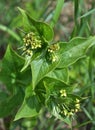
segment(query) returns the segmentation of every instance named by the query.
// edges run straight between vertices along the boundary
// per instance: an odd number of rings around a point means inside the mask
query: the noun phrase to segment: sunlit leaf
[[[59,43],[61,47],[60,47],[61,49],[59,51],[60,59],[61,59],[59,64],[58,67],[59,68],[63,68],[68,66],[76,62],[76,61],[84,56],[85,56],[86,53],[88,49],[89,48],[94,45],[95,45],[95,37],[89,37],[88,39],[82,38],[75,38],[70,41],[71,42],[65,43],[61,43],[61,42]]]

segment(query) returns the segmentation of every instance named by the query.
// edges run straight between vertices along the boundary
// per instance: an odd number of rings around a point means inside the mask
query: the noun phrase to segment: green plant
[[[75,85],[70,85],[68,77],[68,72],[71,73],[69,67],[80,59],[84,57],[88,49],[95,44],[95,37],[93,36],[87,38],[75,37],[68,42],[53,42],[53,32],[52,28],[56,22],[57,18],[54,16],[55,22],[51,22],[50,26],[46,23],[34,20],[27,12],[19,8],[22,15],[23,21],[21,26],[24,33],[22,33],[22,39],[23,44],[20,48],[20,54],[16,52],[9,46],[8,47],[5,55],[0,64],[0,79],[2,83],[6,85],[6,91],[0,90],[0,110],[3,113],[0,113],[0,117],[4,117],[11,114],[15,121],[21,118],[25,118],[38,116],[44,106],[48,109],[51,114],[67,123],[72,129],[72,120],[77,112],[82,110],[80,105],[83,98],[80,98],[82,94],[77,92],[76,91]]]

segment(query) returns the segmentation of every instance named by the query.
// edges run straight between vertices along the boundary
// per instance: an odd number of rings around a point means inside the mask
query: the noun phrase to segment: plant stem
[[[77,19],[79,14],[79,1],[78,0],[74,0],[74,17],[75,25],[79,24],[77,23]]]
[[[0,25],[0,30],[4,31],[8,33],[14,38],[18,41],[20,41],[20,37],[13,31],[7,27],[1,24]]]
[[[58,0],[57,3],[56,8],[53,15],[50,25],[52,26],[50,27],[54,27],[54,26],[57,22],[61,11],[64,3],[64,0]]]
[[[73,130],[73,119],[71,117],[71,130]]]

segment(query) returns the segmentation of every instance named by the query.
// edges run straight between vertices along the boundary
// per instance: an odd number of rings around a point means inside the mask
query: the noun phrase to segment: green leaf
[[[68,92],[66,93],[71,93],[73,88],[73,87],[70,86],[62,81],[61,81],[58,79],[56,79],[47,77],[43,79],[44,85],[46,89],[46,93],[50,93],[48,94],[53,93],[60,93],[58,92],[62,89],[64,89]]]
[[[51,41],[53,37],[54,33],[53,35],[53,30],[52,29],[48,24],[43,22],[37,21],[30,17],[30,15],[22,9],[20,8],[18,8],[20,11],[23,17],[23,24],[22,22],[24,29],[24,30],[29,32],[30,31],[34,31],[35,28],[36,30],[42,38],[43,38],[48,41]]]
[[[66,69],[58,69],[58,68],[48,73],[46,76],[47,77],[51,78],[56,79],[62,82],[67,82],[68,80],[68,69],[64,68]]]
[[[6,92],[0,91],[0,103],[8,97],[8,94]]]
[[[95,37],[90,37],[87,39],[83,38],[79,38],[77,37],[73,39],[69,42],[68,43],[64,43],[60,42],[59,45],[60,43],[60,47],[61,49],[59,51],[59,55],[60,59],[61,59],[59,64],[58,67],[59,68],[63,68],[68,66],[74,63],[79,59],[83,57],[86,53],[88,48],[89,48],[94,45],[95,45]]]
[[[43,58],[41,59],[40,59],[32,61],[31,65],[32,73],[32,81],[33,89],[34,89],[38,82],[45,76],[50,72],[54,70],[56,67],[58,63],[58,62],[53,63],[49,63]]]
[[[29,23],[28,18],[26,14],[25,10],[22,9],[18,7],[18,8],[22,15],[22,25],[25,32],[27,32],[31,30],[31,27]]]
[[[31,86],[28,86],[25,93],[25,97],[22,105],[18,111],[16,115],[14,120],[17,120],[21,118],[25,118],[37,116],[41,107],[41,104],[38,97],[33,91]]]
[[[13,90],[15,87],[16,86],[25,86],[31,82],[31,71],[29,69],[26,71],[22,73],[20,71],[22,67],[24,64],[24,59],[21,58],[23,57],[21,57],[14,51],[10,48],[10,45],[9,47],[8,45],[7,50],[4,57],[1,62],[0,78],[0,79],[3,83],[4,84],[6,85],[8,91],[13,92]],[[25,75],[29,76],[27,77],[27,79]]]
[[[89,112],[88,110],[87,112],[87,109],[83,107],[82,108],[87,117],[92,121],[93,121],[93,118]]]
[[[88,16],[94,13],[95,11],[95,9],[91,9],[91,10],[87,12],[78,18],[80,18],[80,19]]]
[[[32,57],[28,56],[25,58],[25,62],[23,68],[21,69],[21,73],[22,72],[27,69],[28,65],[29,66],[31,62],[31,58]]]
[[[0,102],[0,117],[5,117],[12,114],[12,115],[16,113],[14,113],[15,111],[13,110],[16,110],[19,106],[19,104],[20,106],[23,100],[24,94],[21,89],[18,89],[17,93],[14,95],[9,97],[8,95],[6,98],[1,101]]]
[[[47,23],[36,21],[37,22],[33,25],[37,28],[38,33],[39,31],[40,36],[44,37],[46,39],[44,40],[50,41],[54,38],[53,37],[54,34],[52,29]]]

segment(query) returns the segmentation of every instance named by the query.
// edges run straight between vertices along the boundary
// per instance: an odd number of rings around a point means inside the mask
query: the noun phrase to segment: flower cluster
[[[80,102],[78,98],[75,99],[77,100],[71,99],[70,98],[67,93],[65,89],[62,89],[57,93],[61,93],[59,94],[60,96],[58,97],[58,101],[60,98],[61,103],[56,102],[58,103],[57,106],[60,110],[59,113],[64,116],[72,116],[77,112],[80,110]],[[34,53],[35,52],[38,50],[39,52],[40,47],[42,50],[43,43],[42,45],[42,41],[40,37],[40,36],[32,32],[31,32],[26,35],[25,36],[23,39],[24,44],[23,49],[23,54],[30,56],[32,56]],[[58,43],[54,44],[52,44],[48,46],[47,44],[46,48],[47,46],[46,51],[46,55],[49,61],[53,63],[54,62],[58,61],[59,58],[57,54],[58,54],[58,49],[59,51],[60,47]]]
[[[47,48],[46,51],[47,49],[46,55],[46,59],[47,57],[48,61],[53,62],[51,63],[58,61],[58,57],[57,52],[60,48],[58,43],[54,44],[52,44],[48,46],[48,42],[47,44],[44,40],[40,39],[42,38],[37,34],[33,32],[31,32],[26,35],[25,36],[23,39],[24,44],[22,48],[23,50],[23,51],[22,55],[31,56],[33,56],[34,53],[39,51],[39,49],[46,48]],[[43,41],[44,41],[44,45],[43,42]]]
[[[67,117],[71,116],[75,115],[74,114],[80,110],[80,101],[77,97],[75,100],[71,100],[71,102],[69,98],[69,102],[68,104],[66,100],[66,103],[64,100],[64,103],[60,104],[58,104],[59,108],[61,109],[61,113],[60,114],[65,116],[69,116]],[[60,96],[63,97],[67,99],[67,97],[68,99],[67,94],[65,89],[61,89],[63,90],[60,90]]]
[[[39,35],[36,34],[32,32],[28,33],[23,39],[24,42],[23,53],[24,54],[31,56],[33,55],[33,51],[38,49],[42,47],[42,42]]]
[[[59,45],[57,44],[53,44],[49,46],[47,51],[48,51],[49,60],[53,62],[58,61],[58,57],[56,52],[60,49]]]

